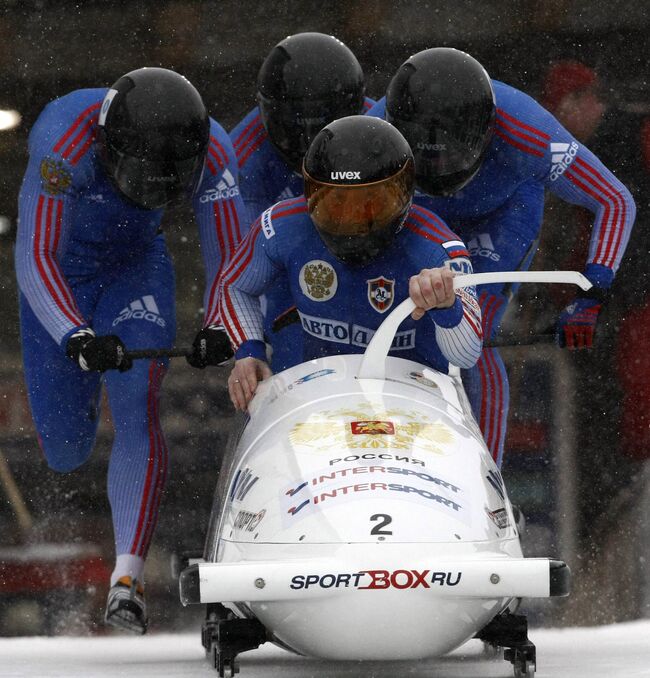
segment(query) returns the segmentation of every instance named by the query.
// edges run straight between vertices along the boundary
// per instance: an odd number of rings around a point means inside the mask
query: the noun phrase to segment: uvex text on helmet
[[[317,135],[305,156],[303,171],[309,214],[328,250],[343,262],[354,265],[363,265],[385,252],[402,226],[411,205],[414,189],[414,169],[412,152],[407,142],[395,127],[381,119],[365,116],[351,116],[331,122]]]
[[[108,91],[100,111],[98,126],[98,138],[101,156],[105,170],[119,191],[134,204],[145,209],[155,209],[179,202],[193,194],[200,182],[209,141],[209,117],[200,95],[187,79],[172,71],[160,68],[141,68],[122,76]]]
[[[389,84],[386,96],[386,119],[400,130],[411,146],[414,154],[417,188],[431,195],[450,195],[461,189],[473,178],[480,168],[492,137],[495,118],[495,99],[490,78],[480,63],[466,53],[450,48],[432,48],[417,53],[401,65]]]
[[[332,36],[314,32],[307,32],[290,36],[279,43],[273,48],[260,68],[257,81],[257,99],[263,124],[271,142],[279,153],[294,171],[300,172],[303,157],[317,133],[327,124],[338,118],[362,113],[364,98],[364,76],[360,65],[353,53],[340,41]]]

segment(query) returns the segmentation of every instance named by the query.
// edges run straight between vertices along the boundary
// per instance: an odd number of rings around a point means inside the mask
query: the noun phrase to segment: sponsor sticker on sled
[[[254,475],[250,468],[239,469],[236,473],[231,486],[229,497],[231,501],[242,501],[250,491],[255,484],[259,479],[259,477]]]
[[[233,528],[236,530],[243,530],[249,532],[254,532],[266,515],[266,510],[264,508],[257,513],[240,509],[235,518],[233,524]]]
[[[360,454],[355,454],[329,459],[329,465],[332,466],[344,462],[353,462],[360,461],[364,462],[379,460],[398,462],[423,467],[427,466],[424,461],[406,456],[397,454],[375,453],[366,453]]]
[[[439,511],[450,512],[463,522],[468,523],[469,517],[461,501],[462,489],[444,480],[423,472],[397,467],[378,466],[352,467],[329,471],[309,479],[297,482],[286,490],[280,498],[284,523],[288,526],[295,522],[296,516],[301,519],[310,515],[319,510],[325,510],[351,500],[362,499],[370,493],[380,496],[393,497],[416,502]]]
[[[504,508],[497,509],[492,511],[485,507],[485,511],[488,516],[494,523],[499,529],[503,529],[507,528],[510,524],[507,513],[506,509]]]
[[[453,432],[443,421],[423,422],[418,411],[411,411],[394,408],[386,411],[360,407],[354,410],[346,409],[325,411],[316,416],[310,417],[308,421],[295,423],[289,434],[289,439],[296,452],[329,452],[335,454],[343,449],[348,450],[408,450],[419,453],[427,452],[439,455],[447,455],[449,445],[454,442]],[[372,426],[372,422],[379,422],[379,426],[390,423],[392,427],[387,427],[383,435],[376,430],[370,435],[370,427],[365,430],[351,428],[354,421],[363,426]]]
[[[409,377],[420,384],[426,386],[430,388],[439,389],[439,386],[432,380],[424,376],[423,372],[413,371],[409,373]]]
[[[288,385],[287,390],[291,390],[297,386],[298,386],[318,378],[330,375],[335,373],[337,371],[329,368],[316,371],[308,374],[300,378]]]
[[[345,573],[336,573],[296,575],[292,578],[289,587],[294,590],[301,590],[316,587],[325,589],[334,588],[351,588],[362,590],[395,589],[399,590],[421,588],[429,589],[436,586],[457,586],[462,578],[462,571],[432,571],[428,569],[421,570],[404,568],[393,570],[369,570]]]
[[[314,476],[293,486],[285,492],[286,496],[292,497],[308,486],[312,487],[325,486],[332,486],[336,483],[340,484],[341,479],[359,475],[377,475],[400,476],[424,481],[438,486],[449,492],[451,496],[462,492],[461,488],[445,480],[422,471],[389,465],[379,464],[364,466],[349,466],[344,468],[334,469],[327,468],[314,472]]]
[[[351,431],[353,435],[395,435],[395,427],[392,421],[350,421]]]

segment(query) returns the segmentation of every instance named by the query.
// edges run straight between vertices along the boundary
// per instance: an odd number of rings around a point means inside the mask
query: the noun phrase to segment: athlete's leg
[[[21,294],[20,307],[21,337],[25,378],[31,410],[40,445],[50,468],[59,472],[72,471],[85,462],[92,450],[98,426],[101,382],[99,373],[84,372],[65,355],[64,349],[57,344],[47,332],[33,313],[25,298]]]
[[[158,518],[158,511],[167,475],[168,451],[160,424],[159,407],[160,388],[167,368],[167,360],[135,360],[132,369],[124,373],[112,371],[106,373],[105,379],[115,432],[108,473],[108,492],[113,518],[117,560],[111,583],[126,575],[141,582],[144,563]],[[95,324],[98,332],[118,334],[128,349],[145,348],[170,348],[175,340],[174,275],[170,260],[158,244],[148,256],[143,256],[138,263],[119,271],[119,276],[106,288],[97,308]]]
[[[463,371],[463,382],[476,419],[483,434],[487,446],[499,469],[502,463],[509,407],[509,382],[506,369],[498,349],[486,348],[482,352],[476,365],[469,370]],[[484,291],[479,294],[479,301],[483,316],[484,341],[494,335],[507,304],[506,298],[500,294],[491,294]]]
[[[537,247],[537,241],[543,214],[543,185],[530,182],[521,186],[507,204],[463,233],[472,261],[474,272],[528,270]],[[498,349],[488,349],[483,351],[475,367],[463,372],[463,382],[475,416],[483,433],[486,444],[498,467],[502,465],[509,407],[509,383],[506,369]],[[497,333],[508,303],[517,289],[517,285],[499,284],[478,287],[479,301],[482,312],[484,340],[489,340]]]

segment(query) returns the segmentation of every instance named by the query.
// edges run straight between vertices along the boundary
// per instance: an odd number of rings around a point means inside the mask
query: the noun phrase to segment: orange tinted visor
[[[383,231],[402,215],[412,199],[414,182],[414,165],[410,159],[395,175],[379,181],[365,184],[349,184],[345,185],[324,183],[313,178],[303,169],[305,184],[305,193],[311,218],[322,232],[335,236],[365,236],[378,231]]]

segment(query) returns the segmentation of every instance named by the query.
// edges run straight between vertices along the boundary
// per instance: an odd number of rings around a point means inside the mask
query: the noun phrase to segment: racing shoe
[[[105,617],[105,622],[115,627],[141,635],[146,633],[148,621],[144,596],[144,589],[141,583],[129,576],[123,576],[111,588],[108,595]]]

